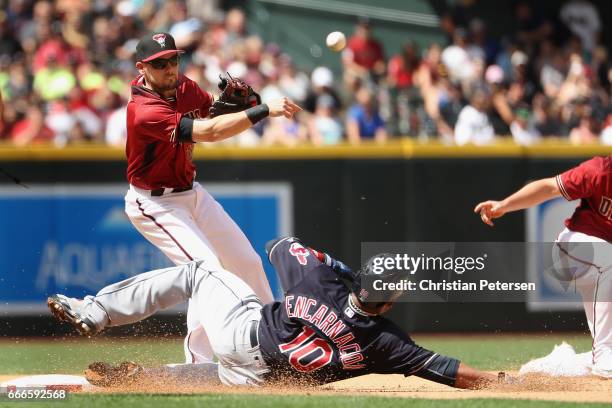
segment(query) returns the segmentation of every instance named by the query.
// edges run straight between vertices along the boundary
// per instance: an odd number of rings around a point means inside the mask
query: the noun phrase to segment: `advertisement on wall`
[[[580,296],[572,285],[565,286],[557,279],[543,271],[546,258],[550,258],[550,254],[545,254],[534,251],[529,253],[527,260],[527,279],[536,283],[537,291],[529,293],[527,305],[529,311],[535,312],[552,310],[557,311],[577,311],[582,310],[582,304]],[[565,228],[564,221],[571,216],[579,201],[569,202],[563,198],[557,198],[533,207],[527,210],[526,225],[526,242],[554,242],[561,231]],[[539,246],[535,248],[548,248],[545,246]]]
[[[46,311],[46,297],[57,292],[78,298],[96,292],[104,286],[143,272],[171,266],[165,255],[141,236],[131,224],[124,211],[125,184],[85,185],[44,185],[32,186],[28,189],[8,187],[0,188],[0,306],[0,314],[36,314]],[[262,259],[273,293],[277,296],[281,294],[276,275],[265,256],[264,246],[267,240],[293,233],[292,185],[285,183],[210,183],[205,186],[244,232]]]

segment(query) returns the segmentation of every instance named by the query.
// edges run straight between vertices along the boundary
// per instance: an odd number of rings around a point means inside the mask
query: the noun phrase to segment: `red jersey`
[[[379,42],[373,39],[366,39],[354,36],[348,41],[348,47],[353,55],[353,61],[358,65],[370,70],[372,70],[377,62],[384,60],[383,48]]]
[[[579,205],[571,217],[565,221],[566,227],[572,231],[583,233],[612,242],[612,156],[595,157],[557,176],[556,181],[563,196],[568,200],[582,199]]]
[[[412,86],[413,80],[413,70],[407,67],[407,65],[402,55],[396,55],[389,60],[388,67],[388,72],[391,77],[395,79],[395,86],[398,88],[407,88]]]
[[[186,188],[192,185],[195,174],[195,167],[192,162],[193,143],[176,141],[176,135],[180,120],[184,116],[194,119],[208,116],[208,111],[212,103],[212,96],[206,92],[202,91],[196,83],[183,75],[179,75],[179,83],[175,98],[167,99],[148,89],[144,88],[142,76],[137,77],[132,83],[132,94],[127,109],[127,134],[126,153],[128,162],[127,177],[130,184],[143,189],[150,190],[161,188]]]

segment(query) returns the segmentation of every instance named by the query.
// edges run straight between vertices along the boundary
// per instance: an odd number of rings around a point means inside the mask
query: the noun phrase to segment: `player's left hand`
[[[502,207],[501,202],[489,200],[489,201],[482,202],[477,205],[474,210],[475,213],[480,213],[481,218],[484,223],[490,226],[494,226],[493,219],[502,217],[506,212]]]
[[[259,94],[254,91],[252,87],[239,78],[233,78],[228,74],[227,78],[220,76],[220,81],[218,86],[221,91],[219,98],[213,103],[209,111],[210,118],[230,113],[240,112],[257,105],[261,104],[261,98]]]
[[[135,362],[123,362],[118,366],[114,366],[110,364],[102,362],[94,362],[89,365],[87,370],[85,370],[85,376],[88,382],[95,386],[106,387],[114,387],[133,384],[141,379],[143,375],[143,368]]]
[[[517,385],[523,382],[523,379],[519,377],[513,376],[510,375],[504,372],[499,372],[498,375],[498,383],[501,384]]]

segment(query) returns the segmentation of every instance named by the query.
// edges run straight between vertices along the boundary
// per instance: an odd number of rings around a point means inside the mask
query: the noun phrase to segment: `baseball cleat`
[[[80,334],[88,336],[96,334],[98,330],[93,322],[88,318],[82,315],[81,309],[83,301],[75,298],[70,298],[60,294],[56,294],[48,298],[47,303],[52,315],[59,320],[71,324]]]

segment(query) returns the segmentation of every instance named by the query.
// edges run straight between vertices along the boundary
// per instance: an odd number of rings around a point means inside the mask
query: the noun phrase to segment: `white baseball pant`
[[[130,186],[125,198],[125,211],[135,228],[148,240],[162,251],[174,264],[179,265],[195,260],[202,260],[207,268],[223,268],[233,273],[247,283],[264,304],[273,301],[273,296],[261,260],[244,234],[222,207],[199,183],[195,182],[191,190],[177,193],[167,192],[160,197],[151,196],[149,191]],[[184,347],[187,363],[200,363],[212,361],[213,354],[205,330],[199,323],[201,310],[193,310],[190,300],[187,316],[187,334]],[[138,298],[132,301],[138,304]],[[135,303],[134,308],[139,308]]]
[[[262,303],[249,286],[235,275],[219,267],[208,267],[205,261],[195,261],[186,264],[147,272],[108,286],[99,291],[96,296],[85,296],[83,313],[96,324],[98,329],[137,322],[150,316],[157,311],[191,300],[190,307],[197,311],[198,323],[205,328],[212,350],[218,359],[217,374],[222,383],[228,385],[257,385],[263,382],[262,376],[269,370],[263,359],[258,344],[251,344],[251,331],[254,325],[258,325],[261,318]],[[171,374],[178,375],[185,374],[188,381],[191,375],[206,381],[205,376],[210,374],[215,364],[193,364],[194,370],[189,370],[184,366],[165,367],[159,372],[165,375]]]
[[[602,239],[577,232],[565,228],[559,235],[557,239],[557,243],[593,243],[586,246],[554,246],[555,256],[562,260],[566,265],[575,271],[576,281],[576,287],[582,296],[585,313],[593,340],[592,351],[592,373],[603,377],[612,378],[612,244]]]

